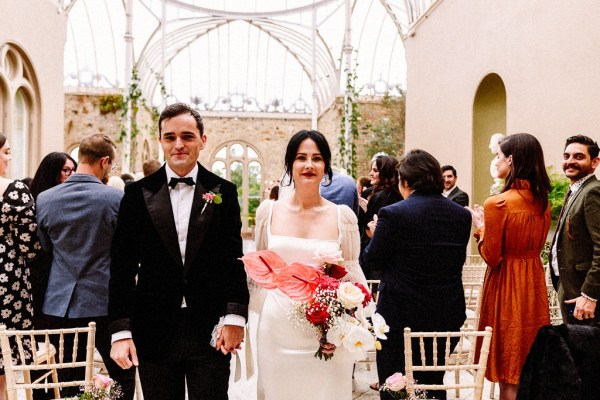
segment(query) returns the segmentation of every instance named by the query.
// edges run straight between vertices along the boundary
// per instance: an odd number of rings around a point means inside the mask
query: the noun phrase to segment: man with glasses
[[[41,193],[37,199],[37,213],[39,236],[45,251],[52,252],[53,260],[42,312],[47,318],[50,328],[67,328],[87,326],[90,321],[96,321],[96,346],[104,361],[111,377],[121,385],[125,395],[123,399],[132,400],[134,393],[134,370],[123,370],[110,359],[110,337],[108,327],[108,291],[110,272],[110,245],[116,226],[118,210],[123,191],[101,184],[116,167],[116,146],[110,138],[102,134],[96,134],[85,137],[81,142],[79,149],[79,163],[75,172],[62,184]],[[79,346],[78,360],[85,359],[85,346]],[[80,389],[74,387],[74,392],[63,391],[62,396],[75,396]],[[78,372],[83,380],[84,369]],[[63,378],[68,380],[65,372]]]

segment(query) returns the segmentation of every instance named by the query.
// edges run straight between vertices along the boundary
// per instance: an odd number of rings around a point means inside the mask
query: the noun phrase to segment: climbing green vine
[[[357,170],[357,155],[356,142],[359,136],[359,124],[361,119],[361,115],[359,109],[358,98],[359,94],[356,88],[357,75],[355,71],[358,64],[356,62],[352,71],[347,69],[344,71],[346,75],[346,94],[348,101],[344,102],[342,111],[340,135],[338,141],[340,152],[341,164],[346,170],[350,176],[356,178]],[[346,135],[346,121],[349,113],[349,131]]]
[[[131,82],[127,90],[126,96],[120,95],[107,95],[101,97],[99,107],[102,114],[115,113],[120,112],[119,119],[119,132],[117,141],[122,142],[126,139],[128,124],[130,133],[131,145],[131,165],[135,166],[135,156],[137,152],[137,143],[134,139],[138,136],[141,131],[137,118],[138,113],[142,108],[150,114],[152,119],[152,123],[143,127],[151,136],[157,135],[158,127],[159,111],[157,107],[148,104],[142,92],[140,85],[140,80],[137,67],[133,67],[131,77]],[[166,97],[166,87],[163,81],[157,73],[154,73],[159,85],[162,97]]]

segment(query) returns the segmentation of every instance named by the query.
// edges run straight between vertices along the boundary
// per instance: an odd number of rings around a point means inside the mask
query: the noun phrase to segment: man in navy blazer
[[[123,371],[110,358],[110,337],[108,323],[108,299],[110,268],[110,245],[116,227],[118,210],[123,191],[102,184],[116,165],[116,147],[110,138],[101,134],[95,134],[82,139],[79,148],[79,163],[75,174],[71,175],[64,183],[41,193],[37,199],[37,218],[40,241],[45,250],[52,253],[52,262],[48,285],[42,310],[47,317],[50,328],[85,327],[91,320],[96,322],[96,345],[112,378],[121,384],[126,399],[132,399],[135,391],[134,371]],[[74,392],[63,391],[63,395],[77,395],[80,388],[74,388]],[[81,360],[85,357],[85,346],[79,346]],[[70,380],[66,369],[62,377]],[[83,378],[83,371],[77,371],[79,375]]]
[[[249,298],[245,272],[241,261],[242,249],[240,209],[235,185],[206,170],[197,160],[206,143],[202,119],[197,111],[184,104],[169,105],[159,117],[159,138],[167,163],[153,174],[127,186],[120,206],[116,233],[113,241],[109,307],[113,340],[111,356],[123,369],[138,365],[144,398],[148,400],[184,400],[186,388],[190,399],[227,400],[230,354],[235,353],[243,339]],[[215,342],[211,344],[211,332],[224,316]]]
[[[382,271],[377,308],[377,312],[383,316],[390,327],[387,340],[382,341],[382,350],[377,354],[378,382],[383,383],[392,373],[405,371],[403,331],[404,327],[410,327],[412,331],[458,331],[466,319],[464,294],[461,277],[471,225],[471,215],[465,208],[444,198],[441,194],[443,185],[439,163],[428,153],[422,150],[412,150],[397,165],[400,183],[399,188],[404,200],[383,208],[369,227],[374,234],[360,259],[361,266]],[[442,384],[444,373],[415,373],[415,379],[422,383]],[[446,391],[429,391],[429,395],[441,399],[446,399]],[[438,354],[442,357],[438,361],[443,363],[444,341],[438,341]],[[381,399],[391,399],[390,394],[382,392]],[[433,347],[431,343],[427,355],[431,359]]]

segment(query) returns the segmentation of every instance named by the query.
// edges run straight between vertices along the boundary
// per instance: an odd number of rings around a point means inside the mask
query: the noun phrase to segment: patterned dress
[[[40,249],[37,233],[37,225],[35,221],[35,208],[33,199],[26,185],[19,181],[10,183],[4,193],[0,195],[0,320],[0,324],[6,325],[8,329],[32,329],[32,312],[31,285],[29,279],[29,269],[26,263],[26,259],[32,259]],[[31,352],[30,343],[26,342],[26,359],[31,359]],[[4,374],[4,362],[0,356],[0,374]],[[15,355],[15,348],[13,348],[13,359],[16,363]]]

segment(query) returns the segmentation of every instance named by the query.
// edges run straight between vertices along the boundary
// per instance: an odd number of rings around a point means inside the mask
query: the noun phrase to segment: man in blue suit
[[[102,183],[116,165],[116,147],[110,138],[102,134],[95,134],[82,139],[79,149],[79,163],[75,174],[71,175],[64,183],[41,193],[37,200],[37,217],[40,240],[44,249],[52,254],[53,260],[42,312],[48,317],[50,328],[67,328],[87,326],[90,321],[96,321],[96,347],[100,353],[111,377],[121,384],[125,399],[132,399],[135,391],[134,370],[123,370],[110,359],[110,340],[108,314],[108,295],[110,272],[110,253],[111,241],[115,231],[118,211],[123,192]],[[85,346],[79,346],[78,360],[85,359]],[[74,388],[74,393],[62,392],[64,396],[77,394],[80,389]],[[65,372],[62,379],[70,379],[69,373]],[[83,379],[84,371],[77,372]]]
[[[422,150],[412,150],[398,163],[399,188],[404,200],[381,209],[368,228],[375,233],[359,260],[362,267],[379,268],[382,272],[377,308],[377,312],[384,317],[390,328],[388,339],[382,342],[382,349],[377,355],[377,368],[380,385],[394,372],[405,372],[403,329],[408,326],[413,331],[458,331],[465,320],[465,303],[461,277],[471,225],[471,215],[465,208],[441,196],[443,185],[440,165],[434,157]],[[415,373],[415,379],[421,384],[442,384],[444,372]],[[438,340],[438,363],[444,364],[445,340]],[[429,398],[446,399],[446,391],[429,391]],[[433,343],[427,342],[426,356],[430,366],[433,355]],[[417,350],[413,364],[420,365],[420,355]],[[381,400],[391,399],[390,394],[381,391]]]
[[[353,210],[356,215],[358,215],[359,208],[358,199],[358,193],[355,181],[342,170],[337,168],[333,168],[333,175],[331,181],[327,181],[326,177],[323,178],[320,189],[322,197],[338,205],[346,205]]]

